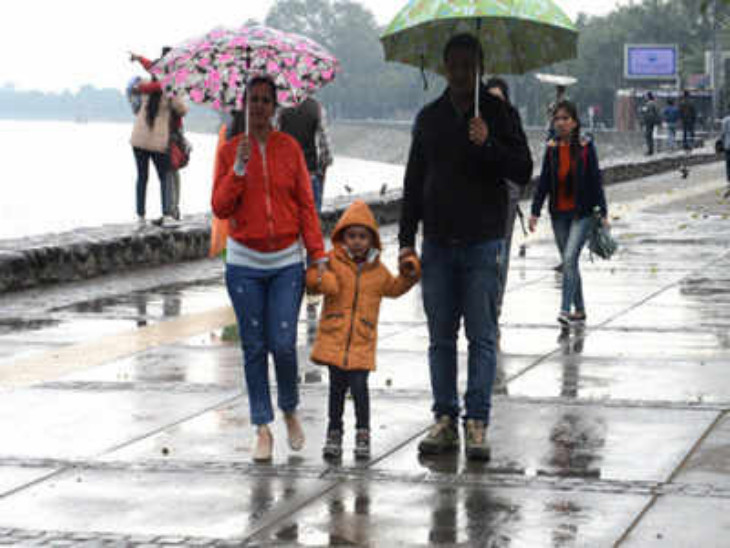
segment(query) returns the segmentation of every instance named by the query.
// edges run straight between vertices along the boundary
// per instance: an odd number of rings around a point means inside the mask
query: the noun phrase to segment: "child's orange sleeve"
[[[420,262],[415,255],[410,255],[404,259],[399,267],[399,275],[395,278],[388,272],[387,279],[384,285],[383,292],[383,296],[394,298],[401,296],[411,289],[419,280],[421,276],[421,269]]]

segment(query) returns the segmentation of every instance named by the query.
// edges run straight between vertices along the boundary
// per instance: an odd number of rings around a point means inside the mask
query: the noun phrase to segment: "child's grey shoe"
[[[339,459],[342,454],[342,432],[338,430],[330,430],[327,434],[326,442],[323,448],[323,458],[328,459]]]
[[[369,459],[371,455],[370,446],[370,433],[368,429],[358,429],[356,432],[354,454],[356,460],[364,460]]]

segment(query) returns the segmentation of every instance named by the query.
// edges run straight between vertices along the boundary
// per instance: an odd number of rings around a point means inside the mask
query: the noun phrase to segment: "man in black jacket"
[[[496,343],[498,282],[498,257],[503,245],[508,198],[504,179],[523,185],[530,181],[532,162],[526,140],[514,125],[504,104],[482,88],[479,103],[480,116],[474,117],[475,66],[484,64],[479,41],[471,35],[462,34],[453,37],[443,50],[448,87],[440,98],[423,108],[416,119],[405,177],[399,236],[401,259],[415,252],[415,242],[419,221],[423,226],[423,266],[422,291],[429,332],[429,359],[435,423],[419,446],[419,452],[429,455],[459,448],[458,421],[460,410],[457,386],[457,342],[460,323],[463,317],[468,345],[468,377],[465,398],[465,448],[467,458],[486,460],[491,456],[486,437],[496,365]]]

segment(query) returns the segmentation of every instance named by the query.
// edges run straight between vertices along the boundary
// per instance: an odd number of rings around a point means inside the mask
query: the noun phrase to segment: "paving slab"
[[[539,546],[608,546],[628,525],[647,500],[645,496],[567,492],[516,488],[508,489],[483,485],[433,484],[349,481],[336,487],[314,503],[259,533],[250,540],[253,545],[266,545],[284,541],[301,546],[504,546],[533,548]]]
[[[190,416],[204,411],[215,404],[229,399],[230,395],[215,393],[188,394],[159,392],[30,389],[5,391],[0,399],[0,439],[4,440],[0,448],[0,457],[74,459],[91,457]]]
[[[97,382],[180,383],[219,385],[221,388],[239,390],[243,387],[243,368],[240,348],[232,345],[223,345],[212,348],[192,348],[175,345],[165,345],[151,348],[128,357],[95,367],[72,373],[57,380],[61,383],[78,381]]]
[[[689,497],[673,495],[666,495],[659,498],[628,537],[622,546],[629,548],[641,548],[659,546],[683,547],[726,548],[730,537],[730,498],[705,497]]]
[[[224,539],[244,536],[272,515],[286,514],[326,489],[332,483],[325,480],[227,474],[197,474],[166,472],[141,472],[133,470],[81,470],[70,471],[45,483],[34,486],[6,499],[0,499],[0,527],[102,534],[155,535],[182,538],[189,536]]]
[[[708,356],[703,358],[685,359],[671,357],[649,357],[638,359],[634,357],[587,357],[578,353],[565,353],[545,360],[537,367],[509,383],[510,395],[528,397],[568,397],[592,400],[628,400],[646,402],[672,402],[680,404],[705,404],[730,405],[730,372],[727,359]],[[590,336],[584,343],[583,350],[590,349]]]
[[[711,486],[716,489],[725,491],[725,497],[730,498],[730,417],[726,413],[702,442],[696,451],[682,468],[674,480],[677,485],[700,485]]]
[[[0,460],[0,499],[14,490],[47,477],[57,471],[57,468],[45,467],[32,467],[5,465]]]

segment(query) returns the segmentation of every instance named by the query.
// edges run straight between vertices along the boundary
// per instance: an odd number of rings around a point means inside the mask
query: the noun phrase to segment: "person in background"
[[[664,108],[663,115],[663,119],[666,125],[668,138],[667,141],[668,150],[674,150],[676,146],[676,141],[677,125],[680,119],[680,111],[675,104],[674,99],[668,97],[666,107]]]
[[[144,88],[146,92],[141,94],[141,104],[136,116],[130,142],[133,148],[137,169],[136,197],[138,225],[142,227],[146,222],[146,193],[149,169],[149,161],[152,160],[160,180],[162,217],[160,224],[164,226],[174,226],[176,223],[171,215],[168,177],[170,168],[169,153],[170,129],[173,113],[181,118],[187,113],[187,107],[183,101],[176,97],[169,100],[160,89],[145,88],[146,84],[153,84],[154,80],[140,82],[134,91],[141,92]],[[129,58],[134,62],[140,57],[132,53]]]
[[[655,127],[661,123],[661,118],[658,105],[652,92],[648,92],[646,95],[646,100],[641,110],[641,121],[644,131],[644,135],[647,148],[647,155],[652,156],[654,153],[654,133]]]
[[[240,132],[245,116],[243,112],[236,113],[230,127],[230,138],[217,149],[212,200],[212,209],[215,216],[228,221],[229,233],[226,248],[226,285],[237,319],[242,348],[251,422],[256,428],[256,441],[253,458],[256,463],[272,460],[273,438],[269,425],[274,419],[270,393],[268,357],[272,354],[277,381],[278,405],[284,415],[290,449],[300,451],[304,444],[304,434],[296,413],[299,403],[297,349],[297,324],[304,286],[304,249],[310,262],[323,272],[325,256],[324,245],[307,169],[301,148],[291,136],[275,130],[273,124],[277,101],[277,90],[272,78],[257,75],[250,81],[246,94],[249,107],[249,127],[247,133]]]
[[[168,171],[167,184],[170,203],[170,216],[176,220],[180,220],[181,216],[180,207],[181,185],[180,170],[170,165]],[[144,94],[150,94],[159,91],[163,91],[160,83],[155,78],[151,81],[142,83],[135,88],[138,92]],[[183,120],[183,116],[173,112],[170,119],[170,130],[171,136],[177,132],[182,135],[184,131]],[[140,55],[134,53],[130,53],[130,60],[133,62],[139,62],[146,71],[150,72],[152,68],[157,61],[152,61]],[[165,46],[162,49],[160,58],[164,57],[172,48]]]
[[[726,180],[730,189],[730,105],[728,105],[728,112],[722,120],[721,123],[721,138],[724,150],[726,165]]]
[[[508,201],[504,245],[499,258],[500,278],[500,285],[497,303],[497,319],[501,316],[502,307],[507,283],[511,252],[511,246],[515,221],[518,213],[522,215],[519,209],[519,201],[523,187],[530,181],[523,181],[519,184],[505,179],[508,195]],[[488,92],[504,102],[508,110],[511,121],[517,133],[527,142],[519,112],[510,102],[509,89],[505,80],[494,76],[486,82],[485,86]],[[500,337],[498,332],[498,343]]]
[[[312,184],[317,212],[321,213],[324,188],[327,170],[333,164],[333,157],[326,126],[326,112],[323,106],[313,97],[309,97],[297,106],[282,109],[279,115],[278,124],[279,130],[292,136],[297,140],[302,148]]]
[[[417,448],[422,455],[458,450],[460,443],[458,424],[461,413],[457,376],[457,344],[460,323],[463,317],[468,345],[467,389],[464,398],[465,453],[468,459],[485,460],[491,458],[487,436],[496,366],[497,302],[499,286],[498,261],[503,244],[507,211],[507,193],[503,180],[508,179],[517,183],[530,180],[532,161],[527,143],[514,126],[505,104],[482,88],[478,108],[479,115],[475,116],[476,67],[483,69],[483,53],[479,40],[471,34],[458,34],[450,39],[443,52],[448,87],[440,98],[424,107],[416,118],[405,176],[399,234],[400,260],[404,261],[414,254],[419,223],[423,225],[422,262],[422,293],[429,334],[428,356],[432,390],[434,423]]]
[[[529,223],[529,230],[535,232],[545,199],[549,196],[549,207],[555,239],[563,260],[562,300],[557,320],[561,327],[567,328],[574,324],[583,324],[587,318],[579,266],[579,258],[593,222],[594,210],[598,208],[603,224],[608,225],[607,209],[600,168],[596,151],[592,141],[582,138],[580,122],[576,106],[567,100],[557,104],[554,124],[558,139],[547,142],[539,183],[533,198]]]
[[[690,150],[694,147],[695,133],[695,126],[697,118],[697,112],[692,100],[689,90],[684,90],[682,98],[679,104],[680,115],[683,133],[683,148],[686,150]]]
[[[328,366],[330,378],[328,412],[329,419],[323,457],[327,459],[337,459],[342,455],[343,414],[348,389],[354,401],[356,421],[354,454],[356,459],[370,458],[370,411],[368,385],[369,372],[375,370],[378,320],[380,304],[383,297],[397,298],[407,292],[420,278],[420,265],[418,259],[413,256],[400,264],[400,274],[397,278],[392,276],[381,260],[382,245],[377,224],[371,210],[365,202],[357,199],[342,215],[332,234],[333,249],[328,253],[327,270],[322,274],[313,266],[307,271],[307,287],[312,293],[325,295],[325,302],[311,358],[314,363]]]

